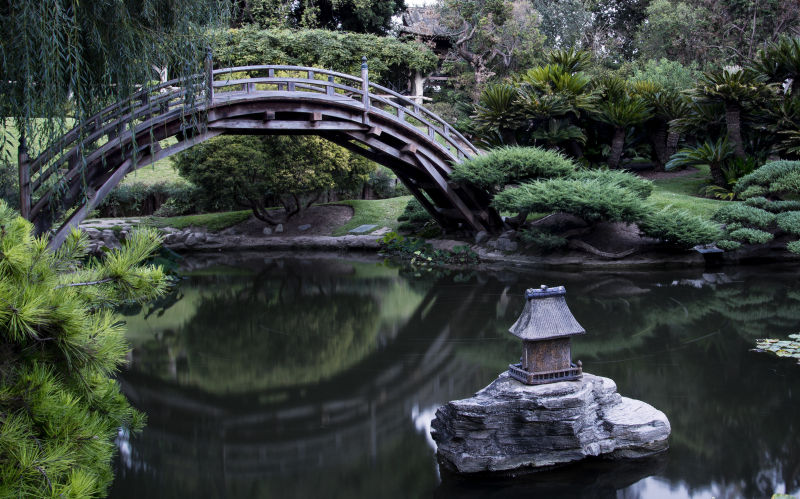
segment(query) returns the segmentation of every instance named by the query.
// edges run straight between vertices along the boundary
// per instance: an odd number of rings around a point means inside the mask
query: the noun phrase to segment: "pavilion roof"
[[[508,331],[514,335],[524,340],[536,341],[585,334],[585,331],[575,319],[565,301],[566,290],[563,286],[553,287],[542,286],[538,289],[531,288],[526,291],[526,302],[525,307],[520,317]]]

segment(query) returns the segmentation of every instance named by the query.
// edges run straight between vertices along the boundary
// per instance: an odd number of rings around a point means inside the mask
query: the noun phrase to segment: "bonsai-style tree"
[[[75,230],[58,251],[48,250],[46,238],[33,238],[31,224],[14,213],[4,202],[0,202],[0,497],[102,497],[112,479],[111,458],[115,450],[114,438],[120,430],[129,431],[143,427],[143,416],[131,407],[112,376],[125,360],[128,348],[123,335],[124,328],[110,307],[128,300],[149,300],[161,294],[166,284],[162,269],[144,263],[160,243],[153,230],[134,231],[121,250],[110,251],[102,260],[86,260],[87,239]]]
[[[599,222],[613,222],[636,223],[643,234],[679,247],[689,247],[714,241],[720,234],[718,226],[681,211],[673,209],[660,210],[646,201],[652,191],[652,183],[620,170],[581,169],[573,161],[554,151],[527,147],[509,147],[495,149],[484,155],[469,159],[455,166],[451,178],[457,182],[469,184],[489,191],[492,195],[492,205],[501,212],[517,214],[505,221],[519,231],[520,237],[541,246],[555,247],[571,242],[592,253],[598,250],[574,238],[592,230],[593,226]],[[585,221],[585,230],[563,235],[544,233],[536,227],[528,227],[526,221],[529,213],[558,213],[571,215]]]

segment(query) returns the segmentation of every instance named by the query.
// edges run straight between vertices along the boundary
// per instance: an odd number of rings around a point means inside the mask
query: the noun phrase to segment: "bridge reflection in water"
[[[396,270],[371,263],[288,260],[242,263],[235,272],[216,270],[212,276],[191,278],[183,287],[184,298],[165,310],[160,320],[143,323],[132,317],[133,364],[121,380],[126,395],[150,418],[143,436],[119,439],[123,448],[112,497],[430,497],[503,497],[537,494],[645,497],[656,489],[677,496],[768,495],[782,487],[789,492],[800,488],[800,445],[797,438],[798,404],[791,401],[800,383],[785,374],[786,364],[747,352],[753,338],[795,329],[800,311],[789,305],[800,296],[797,277],[780,270],[765,278],[742,270],[724,275],[685,273],[594,275],[544,272],[534,273],[455,274],[410,281]],[[655,460],[613,466],[599,461],[512,481],[465,482],[446,476],[440,485],[432,447],[425,432],[434,409],[448,400],[468,396],[492,380],[519,348],[505,331],[521,310],[523,287],[538,283],[567,284],[569,305],[590,334],[575,343],[575,357],[582,359],[590,372],[615,378],[622,394],[643,399],[666,412],[674,425],[671,452]],[[284,328],[306,323],[309,330],[295,343],[287,342]],[[322,364],[326,374],[321,377],[305,373]],[[169,319],[170,312],[184,307],[181,321]],[[242,364],[251,366],[252,380],[241,372]],[[169,330],[159,330],[158,322],[169,323]],[[298,376],[285,377],[294,368]]]

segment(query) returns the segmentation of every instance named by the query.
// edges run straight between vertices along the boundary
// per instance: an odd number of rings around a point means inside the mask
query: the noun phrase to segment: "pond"
[[[113,498],[231,497],[331,498],[492,497],[718,497],[767,497],[776,492],[800,494],[800,368],[793,361],[751,352],[757,338],[786,336],[800,330],[800,275],[797,267],[763,267],[634,272],[567,272],[524,270],[442,273],[409,271],[371,259],[241,256],[236,259],[190,262],[179,288],[155,304],[124,310],[132,351],[130,366],[119,376],[122,387],[134,406],[148,414],[148,426],[139,436],[119,435]],[[522,310],[524,289],[541,284],[567,286],[567,303],[588,334],[573,340],[573,358],[582,360],[585,371],[614,379],[623,395],[643,400],[666,413],[672,425],[669,451],[654,459],[613,463],[598,460],[510,480],[463,481],[439,472],[428,427],[437,407],[450,400],[468,397],[494,379],[521,352],[518,340],[506,332]]]

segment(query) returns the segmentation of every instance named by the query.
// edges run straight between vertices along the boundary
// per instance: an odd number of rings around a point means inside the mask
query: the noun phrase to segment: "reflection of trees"
[[[196,315],[177,333],[183,337],[186,359],[185,373],[177,373],[191,384],[211,392],[247,392],[259,389],[316,382],[349,367],[367,355],[374,346],[378,317],[378,305],[372,299],[346,294],[335,294],[323,297],[307,295],[298,290],[288,291],[278,283],[268,282],[255,293],[251,289],[243,293],[221,293],[203,300]]]
[[[757,271],[714,276],[693,272],[572,274],[552,272],[477,273],[468,281],[442,276],[413,283],[426,296],[391,338],[325,379],[292,386],[251,383],[248,393],[195,390],[136,359],[133,372],[123,376],[123,386],[137,407],[148,412],[150,422],[144,436],[133,441],[135,465],[120,474],[117,491],[124,496],[193,495],[244,497],[299,497],[321,491],[350,496],[419,497],[433,486],[432,459],[410,422],[411,406],[432,408],[451,399],[464,397],[487,384],[519,354],[520,345],[507,331],[522,309],[524,288],[541,284],[566,284],[568,304],[589,334],[575,340],[573,350],[589,372],[614,378],[622,394],[647,401],[667,414],[674,428],[664,468],[576,467],[514,483],[503,482],[478,489],[504,497],[502,491],[563,497],[598,486],[598,498],[653,472],[675,486],[722,491],[719,496],[767,496],[783,481],[789,490],[800,488],[800,445],[798,434],[800,384],[794,366],[748,352],[755,337],[780,336],[798,330],[800,284],[793,273]],[[309,308],[338,294],[376,306],[387,281],[378,276],[357,280],[341,269],[326,274],[323,268],[281,270],[274,266],[222,292],[218,289],[203,295],[208,307],[197,313],[196,338],[180,333],[151,344],[170,351],[178,373],[192,375],[206,363],[187,359],[227,349],[222,328],[227,320],[241,335],[258,338],[258,321],[236,318],[251,309],[267,309],[280,321],[279,299],[298,300]],[[437,497],[455,497],[466,491],[448,481],[437,492]],[[207,342],[198,335],[204,320],[221,332]],[[313,336],[296,345],[284,345],[291,357]],[[317,361],[300,352],[291,365]],[[224,318],[214,319],[212,305],[226,311]],[[219,360],[239,355],[233,345]],[[342,312],[356,316],[358,311],[340,304]],[[638,493],[635,485],[624,493],[633,498]],[[234,299],[250,305],[236,308]],[[268,343],[274,351],[281,343]]]
[[[381,331],[380,318],[403,310],[405,301],[413,303],[419,299],[415,292],[402,293],[404,282],[391,272],[369,269],[367,277],[356,277],[353,264],[324,262],[320,264],[302,260],[279,260],[248,275],[234,275],[192,280],[188,292],[197,295],[196,286],[201,289],[186,317],[176,324],[170,316],[160,320],[161,314],[171,303],[154,304],[140,314],[153,316],[144,327],[132,319],[138,329],[156,329],[155,333],[145,337],[134,331],[134,369],[142,370],[214,393],[246,392],[263,388],[312,383],[331,376],[363,359],[389,331]],[[379,300],[385,297],[390,310],[382,310]],[[171,324],[168,329],[158,329],[159,321]]]

